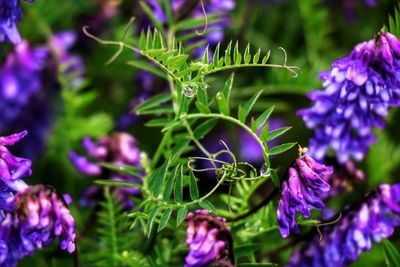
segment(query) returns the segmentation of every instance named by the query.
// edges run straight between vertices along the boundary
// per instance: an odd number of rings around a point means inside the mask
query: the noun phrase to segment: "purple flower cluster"
[[[22,13],[20,5],[20,0],[0,0],[0,43],[5,41],[10,42],[15,44],[20,42],[21,38],[17,28],[16,24],[21,21],[22,17]],[[32,0],[24,0],[28,2],[32,2]]]
[[[16,208],[13,212],[7,212],[4,219],[0,225],[0,266],[16,266],[18,261],[24,257],[32,254],[38,249],[50,244],[58,237],[60,240],[60,247],[70,253],[75,252],[75,222],[64,200],[58,196],[53,188],[49,186],[39,185],[29,187],[22,191],[18,192],[14,200]]]
[[[325,206],[322,200],[322,194],[326,194],[330,190],[330,186],[327,181],[333,173],[333,168],[319,163],[307,155],[296,159],[295,163],[288,170],[288,179],[282,182],[281,191],[281,198],[278,205],[277,216],[278,225],[281,235],[285,238],[293,232],[297,234],[301,231],[300,230],[296,221],[296,213],[300,212],[304,218],[309,218],[311,209],[323,209]]]
[[[377,191],[367,196],[358,208],[348,209],[344,211],[344,215],[337,224],[328,226],[322,230],[322,240],[319,242],[320,236],[316,236],[313,241],[304,247],[294,252],[286,267],[304,267],[311,266],[340,267],[348,265],[357,260],[361,253],[371,249],[373,242],[379,242],[384,238],[388,238],[393,234],[396,227],[400,226],[400,184],[396,184],[392,186],[386,184],[378,186]]]
[[[225,219],[217,216],[211,216],[207,210],[198,210],[190,213],[186,216],[186,221],[188,221],[186,242],[189,247],[189,252],[185,259],[185,267],[199,267],[210,266],[233,267],[234,260],[233,257],[233,244],[230,229],[225,224]]]
[[[376,139],[372,131],[373,128],[382,128],[385,124],[384,116],[387,115],[389,107],[400,105],[400,41],[393,35],[389,33],[380,33],[375,39],[358,44],[348,57],[333,61],[332,70],[323,72],[319,75],[325,90],[309,92],[309,98],[315,103],[312,107],[300,110],[298,114],[303,118],[307,127],[315,130],[315,134],[310,141],[310,155],[319,160],[323,159],[331,147],[336,152],[338,161],[342,164],[352,158],[360,161],[365,155],[369,147]]]
[[[4,137],[0,137],[0,221],[4,219],[4,211],[10,211],[14,208],[13,204],[14,194],[12,193],[26,189],[28,186],[22,181],[22,177],[31,175],[31,161],[28,159],[17,157],[11,154],[7,147],[15,144],[19,141],[26,136],[27,132],[23,130],[23,132]]]
[[[81,59],[75,55],[71,55],[68,50],[74,41],[74,35],[70,31],[52,36],[50,43],[47,45],[35,48],[31,48],[27,41],[23,40],[19,44],[15,45],[13,50],[7,55],[5,63],[0,68],[0,128],[3,132],[8,133],[28,129],[30,134],[18,149],[25,156],[33,157],[41,152],[44,148],[51,125],[51,108],[48,102],[55,92],[54,88],[58,81],[58,68],[64,68],[62,73],[64,76],[71,75],[75,75],[71,80],[71,88],[79,86],[82,80],[83,66]]]
[[[53,242],[56,237],[59,237],[61,241],[61,248],[67,250],[71,253],[75,251],[75,222],[64,200],[60,198],[52,187],[40,185],[34,186],[29,186],[20,178],[31,175],[31,161],[27,159],[14,156],[10,152],[7,147],[15,144],[27,135],[27,130],[19,133],[4,137],[0,137],[0,209],[1,213],[0,228],[0,265],[10,267],[16,266],[17,262],[24,257],[31,254],[36,250]]]
[[[139,178],[124,174],[113,172],[101,166],[101,163],[112,163],[118,165],[123,165],[140,166],[140,151],[136,144],[136,139],[132,136],[126,133],[118,132],[110,136],[106,136],[95,142],[89,137],[83,139],[83,146],[90,157],[81,156],[71,151],[69,156],[72,163],[78,171],[86,175],[93,176],[102,179],[110,179],[117,181],[141,183]],[[134,188],[117,187],[115,191],[116,196],[124,206],[127,209],[131,209],[135,205],[131,198],[133,196],[140,194],[140,189]],[[92,206],[97,204],[97,202],[102,195],[102,191],[100,187],[92,185],[85,191],[83,196],[80,201],[81,205],[86,206]]]

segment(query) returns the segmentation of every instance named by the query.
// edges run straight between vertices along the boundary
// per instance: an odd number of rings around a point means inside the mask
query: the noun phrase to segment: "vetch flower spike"
[[[348,207],[343,212],[342,218],[335,224],[326,226],[322,232],[322,240],[319,241],[321,235],[315,235],[314,239],[306,245],[293,253],[287,267],[309,267],[313,266],[336,267],[342,267],[347,266],[358,259],[362,253],[371,249],[373,242],[380,242],[383,238],[387,238],[393,235],[395,228],[400,226],[400,183],[391,186],[387,184],[380,185],[376,191],[366,196],[364,200],[356,207]]]
[[[234,260],[233,255],[233,244],[230,229],[225,224],[225,219],[217,216],[211,216],[207,210],[199,210],[189,213],[186,217],[186,221],[188,221],[186,242],[189,247],[189,252],[185,259],[185,267],[221,266],[224,267],[233,267]]]
[[[37,250],[52,243],[57,236],[60,240],[60,245],[61,249],[66,250],[70,253],[74,252],[76,248],[75,241],[76,236],[75,231],[75,222],[70,212],[64,199],[57,194],[52,186],[36,185],[28,188],[20,192],[18,192],[14,200],[16,209],[11,212],[7,212],[5,219],[0,225],[0,266],[16,266],[19,260],[26,256],[31,255]]]
[[[327,192],[330,190],[330,186],[327,182],[330,177],[333,173],[333,168],[319,163],[309,156],[303,156],[302,152],[307,150],[300,147],[299,150],[300,156],[288,170],[288,179],[282,182],[281,191],[281,198],[278,205],[277,218],[280,233],[285,238],[290,235],[291,232],[298,234],[300,230],[296,221],[296,213],[300,212],[304,218],[309,218],[311,209],[323,209],[325,205],[322,201],[322,194]]]
[[[363,159],[370,145],[375,142],[376,138],[372,131],[373,128],[383,128],[385,124],[384,118],[388,112],[388,107],[400,106],[400,78],[398,74],[400,70],[400,42],[393,34],[381,32],[375,39],[358,44],[348,56],[337,60],[332,63],[332,70],[323,72],[319,75],[325,89],[320,91],[311,91],[308,96],[314,103],[313,107],[304,109],[298,111],[298,115],[302,117],[307,127],[315,130],[315,134],[310,141],[310,153],[316,160],[322,160],[330,147],[334,150],[340,163],[345,163],[351,158],[358,160]]]

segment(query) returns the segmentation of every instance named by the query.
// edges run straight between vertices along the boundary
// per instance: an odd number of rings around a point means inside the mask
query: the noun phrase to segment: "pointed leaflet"
[[[253,64],[257,64],[259,60],[261,52],[261,50],[259,47],[256,53],[253,58]]]
[[[225,51],[225,56],[224,61],[226,66],[229,66],[231,63],[231,53],[232,45],[232,41],[230,41],[228,45],[226,50]]]
[[[199,204],[201,207],[212,212],[215,211],[215,207],[212,203],[207,200],[204,199],[200,201]]]
[[[240,122],[245,123],[247,117],[255,103],[262,93],[262,90],[255,95],[247,102],[245,103],[243,107],[241,106],[239,106],[238,117],[240,121]]]
[[[256,125],[257,130],[263,125],[264,125],[269,118],[272,113],[274,109],[274,106],[272,106],[269,108],[260,115],[257,119],[255,123]]]
[[[164,228],[166,227],[171,216],[172,212],[172,208],[169,208],[165,210],[162,215],[160,219],[160,221],[157,232],[159,232]]]
[[[215,49],[213,59],[213,63],[214,67],[217,67],[219,64],[219,55],[220,47],[220,43],[218,43]]]
[[[239,51],[239,46],[237,41],[234,48],[233,60],[234,58],[234,63],[235,65],[239,65],[241,64],[242,56],[240,52]]]
[[[120,173],[127,174],[133,176],[140,177],[142,176],[141,172],[143,172],[143,168],[127,165],[122,165],[118,164],[108,163],[103,162],[102,164],[101,162],[101,166],[106,168]]]
[[[193,171],[191,171],[190,174],[189,184],[190,196],[192,200],[197,200],[199,197],[199,192],[197,184],[196,178],[193,173]]]
[[[167,179],[163,194],[163,199],[164,201],[168,201],[170,198],[172,193],[174,182],[178,172],[180,164],[179,166],[176,166],[174,172],[169,175]]]
[[[154,222],[159,210],[159,206],[155,206],[157,207],[153,208],[151,212],[150,211],[149,219],[148,219],[146,227],[147,235],[150,236],[153,228]]]
[[[290,130],[293,127],[281,127],[283,128],[279,128],[274,130],[270,132],[269,133],[267,137],[267,140],[268,142],[274,139]]]
[[[148,187],[149,191],[153,194],[154,197],[158,197],[159,194],[162,186],[165,179],[170,162],[170,157],[160,168],[155,170],[148,178]]]
[[[271,155],[275,155],[280,154],[290,149],[298,143],[287,143],[285,144],[279,145],[270,149],[268,154]]]
[[[270,172],[271,179],[275,186],[279,188],[280,188],[280,179],[276,171],[277,170],[271,169]]]
[[[179,166],[178,171],[175,182],[174,194],[174,198],[177,203],[182,202],[183,198],[183,167],[181,164],[180,167]]]
[[[229,106],[224,94],[222,92],[218,92],[216,96],[217,101],[218,105],[219,112],[224,115],[227,116],[229,116],[230,113]]]
[[[193,132],[195,138],[197,139],[201,139],[211,131],[215,126],[217,122],[217,119],[210,119],[200,124]]]
[[[244,55],[244,60],[245,64],[249,64],[251,60],[250,48],[250,44],[247,44]]]
[[[225,83],[223,90],[222,90],[225,97],[227,101],[227,102],[229,106],[229,102],[233,85],[234,77],[235,76],[233,72]]]
[[[267,53],[263,58],[261,63],[264,64],[266,64],[270,56],[270,51],[267,52]]]
[[[182,223],[186,216],[188,212],[188,209],[185,207],[181,207],[177,212],[177,226],[178,226]]]
[[[157,107],[158,107],[163,103],[170,101],[172,98],[170,94],[162,93],[164,94],[159,94],[155,96],[154,96],[147,100],[141,103],[135,107],[134,112],[135,110],[138,114],[152,108]]]

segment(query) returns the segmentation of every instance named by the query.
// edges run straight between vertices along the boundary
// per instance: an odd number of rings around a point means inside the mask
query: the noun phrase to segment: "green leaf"
[[[256,53],[253,58],[253,64],[258,64],[259,58],[260,58],[261,50],[259,47]]]
[[[163,199],[164,201],[168,201],[170,199],[172,192],[175,179],[177,175],[179,168],[179,164],[177,167],[176,165],[174,172],[169,175],[167,179],[163,194]]]
[[[298,143],[287,143],[285,144],[279,145],[270,149],[269,151],[269,155],[275,155],[280,154],[290,149]]]
[[[276,171],[277,170],[271,169],[270,168],[270,173],[271,179],[275,186],[279,188],[280,186],[280,179]]]
[[[267,121],[272,113],[274,109],[274,106],[272,106],[265,111],[258,117],[256,121],[256,125],[257,129],[258,129],[267,122]]]
[[[225,83],[224,87],[222,91],[223,91],[225,97],[228,104],[229,106],[229,102],[233,85],[233,84],[235,73],[233,72],[230,76],[228,80]]]
[[[94,183],[98,185],[113,187],[118,187],[135,188],[142,188],[142,185],[137,183],[131,182],[126,182],[111,180],[105,180],[101,179],[103,180],[95,180]]]
[[[226,99],[224,94],[222,92],[218,92],[216,96],[217,101],[218,105],[218,110],[219,108],[220,113],[226,116],[229,116],[230,112],[229,109],[229,105]]]
[[[251,117],[251,128],[254,133],[256,133],[258,129],[256,125],[256,123],[253,117]]]
[[[191,171],[190,174],[189,184],[190,196],[192,200],[197,200],[199,197],[199,192],[197,183],[196,178],[193,173],[193,171]]]
[[[121,173],[126,174],[137,177],[141,177],[142,176],[143,168],[133,166],[129,165],[123,165],[111,163],[107,163],[103,162],[102,164],[101,162],[101,166],[114,171]]]
[[[153,208],[151,212],[150,211],[149,219],[148,219],[146,227],[147,235],[150,236],[152,231],[156,216],[157,216],[159,210],[159,206],[155,206],[157,207]]]
[[[215,207],[212,203],[205,199],[204,199],[200,201],[199,204],[201,207],[212,212],[215,211],[216,208]]]
[[[203,56],[203,61],[202,59],[203,64],[208,64],[209,62],[209,47],[207,44],[207,48],[206,46]]]
[[[180,169],[179,170],[176,177],[174,191],[174,198],[177,203],[182,202],[183,196],[183,167],[181,164],[178,169]]]
[[[232,45],[232,41],[230,41],[225,51],[225,56],[224,61],[226,66],[229,66],[231,63],[231,53]]]
[[[244,60],[245,64],[249,64],[251,60],[250,48],[250,44],[247,44],[244,55]]]
[[[388,239],[384,239],[382,243],[383,245],[384,254],[385,258],[386,265],[389,267],[399,267],[400,265],[400,254],[398,250]]]
[[[255,103],[262,93],[262,90],[261,90],[248,101],[245,103],[243,107],[239,106],[238,116],[239,120],[243,123],[245,123],[247,117]]]
[[[171,123],[171,119],[161,118],[163,119],[153,119],[149,121],[146,124],[145,122],[145,126],[150,127],[164,127],[170,123]]]
[[[217,122],[217,119],[209,119],[202,123],[197,127],[193,130],[195,131],[193,132],[196,139],[201,139],[211,131],[215,126]]]
[[[186,216],[188,212],[188,209],[185,207],[181,207],[177,212],[177,226],[178,226],[182,223]]]
[[[202,113],[209,114],[211,112],[208,106],[198,101],[196,101],[195,104],[198,110]]]
[[[169,208],[165,210],[162,215],[160,221],[157,232],[159,232],[166,227],[171,216],[172,212],[172,208]]]
[[[148,178],[148,186],[149,190],[153,195],[154,197],[158,197],[159,194],[166,176],[167,172],[170,162],[170,157],[160,168],[154,171],[153,172]]]
[[[163,94],[159,94],[143,102],[136,106],[134,110],[139,114],[149,109],[154,107],[158,107],[162,104],[171,100],[172,100],[172,96],[170,94],[164,93]]]
[[[269,133],[267,139],[268,142],[276,138],[281,135],[282,135],[291,129],[293,127],[281,127],[283,128],[279,128],[274,130],[270,132]]]
[[[269,123],[266,123],[263,129],[261,130],[260,134],[260,138],[264,143],[264,145],[267,145],[267,140],[269,132],[269,125],[270,127]]]
[[[264,56],[262,60],[262,64],[266,64],[270,56],[270,52],[269,50],[265,56]]]
[[[234,54],[233,56],[234,60],[234,64],[239,65],[241,64],[242,57],[240,52],[239,51],[239,46],[237,41],[234,48]]]
[[[143,60],[137,59],[133,60],[135,61],[128,61],[126,64],[133,67],[149,72],[161,78],[166,79],[167,77],[165,73],[157,68],[148,64],[148,62]]]
[[[213,59],[213,64],[216,68],[219,64],[219,55],[220,47],[220,43],[218,43],[215,49]]]

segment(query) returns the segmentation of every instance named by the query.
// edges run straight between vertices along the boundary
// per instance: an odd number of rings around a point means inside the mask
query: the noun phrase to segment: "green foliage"
[[[118,202],[114,195],[111,194],[109,189],[107,186],[104,190],[104,201],[100,202],[101,209],[98,213],[98,226],[97,230],[100,238],[100,244],[97,250],[89,254],[89,261],[95,266],[139,266],[137,264],[142,264],[147,267],[147,263],[143,256],[138,252],[133,253],[129,252],[134,246],[135,240],[133,237],[133,233],[128,230],[130,225],[122,206]]]
[[[384,252],[385,260],[387,267],[393,267],[400,266],[400,253],[393,243],[386,239],[384,239],[383,242],[383,248]]]

